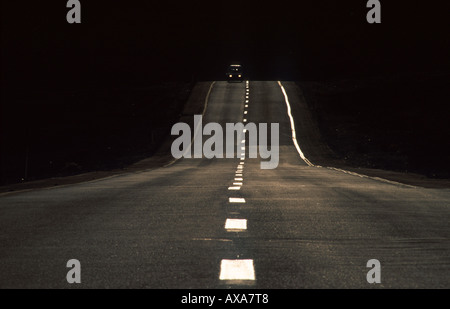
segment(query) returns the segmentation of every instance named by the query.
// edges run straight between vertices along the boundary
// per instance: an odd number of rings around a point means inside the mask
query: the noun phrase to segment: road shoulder
[[[170,150],[171,144],[174,138],[173,136],[168,136],[161,145],[153,156],[142,160],[121,169],[116,169],[104,171],[94,171],[70,176],[49,178],[33,181],[0,186],[0,195],[25,191],[36,189],[56,187],[97,180],[127,173],[138,172],[165,166],[173,160]],[[189,123],[193,121],[193,115],[198,114],[202,114],[204,110],[207,96],[213,82],[207,81],[202,82],[197,82],[193,88],[180,116],[178,121]]]
[[[423,175],[412,173],[405,173],[393,171],[367,168],[355,166],[351,166],[345,161],[339,158],[333,151],[324,141],[318,125],[309,109],[301,89],[295,82],[281,82],[286,90],[291,106],[292,112],[295,122],[297,136],[297,140],[301,147],[305,155],[315,166],[330,167],[347,171],[367,176],[373,178],[381,178],[390,181],[413,186],[428,188],[450,188],[450,180],[446,179],[435,179],[429,178]]]

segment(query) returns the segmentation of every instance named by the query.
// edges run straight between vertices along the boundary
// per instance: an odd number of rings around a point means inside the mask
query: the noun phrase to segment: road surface
[[[242,122],[265,123],[280,123],[279,165],[277,169],[260,169],[261,158],[240,158],[239,154],[229,159],[179,159],[164,167],[116,175],[103,179],[59,187],[0,195],[0,288],[183,288],[219,289],[225,288],[288,289],[313,288],[450,288],[450,190],[420,188],[347,173],[325,167],[311,166],[301,158],[292,138],[291,121],[288,116],[286,101],[279,83],[275,81],[255,81],[236,83],[217,81],[211,87],[202,123],[216,122],[221,124]],[[75,286],[66,281],[69,259],[78,259],[81,265],[81,283]],[[367,262],[372,259],[380,261],[380,283],[369,283]],[[283,84],[290,102],[298,101],[293,83]],[[307,131],[297,133],[299,148],[308,147]],[[229,230],[225,223],[237,226]],[[294,122],[302,123],[301,115]]]

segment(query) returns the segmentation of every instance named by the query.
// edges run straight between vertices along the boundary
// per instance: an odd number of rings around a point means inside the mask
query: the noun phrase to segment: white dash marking
[[[253,261],[252,259],[241,259],[231,260],[223,259],[221,262],[219,280],[255,280],[255,275]]]
[[[230,230],[246,230],[247,228],[247,220],[245,219],[227,219],[225,223],[225,229]]]
[[[230,197],[229,200],[230,203],[244,203],[246,202],[244,198],[234,198]]]
[[[241,186],[230,186],[229,188],[228,186],[228,190],[240,190]]]

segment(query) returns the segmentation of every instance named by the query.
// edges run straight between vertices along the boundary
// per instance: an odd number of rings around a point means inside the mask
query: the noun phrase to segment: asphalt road
[[[0,196],[0,288],[253,288],[276,289],[323,288],[450,288],[450,189],[429,189],[404,185],[317,166],[310,166],[302,159],[293,143],[285,99],[278,83],[273,81],[250,81],[248,99],[246,104],[246,83],[229,83],[221,81],[214,83],[202,123],[216,122],[222,124],[246,121],[256,123],[279,123],[279,166],[275,169],[260,169],[261,158],[245,158],[242,165],[239,153],[231,159],[180,159],[165,167],[118,175],[98,180],[54,188],[33,190]],[[81,262],[81,284],[68,284],[66,262],[75,258]],[[373,258],[380,262],[381,283],[368,283],[366,276],[371,269],[365,265]],[[300,137],[308,134],[307,130],[298,134],[298,145],[302,148],[314,147]],[[291,101],[295,101],[292,83],[282,83]],[[226,219],[236,219],[237,229],[225,229]],[[246,203],[231,203],[230,198],[244,198]],[[242,176],[235,175],[242,167]],[[240,190],[229,190],[234,186]]]

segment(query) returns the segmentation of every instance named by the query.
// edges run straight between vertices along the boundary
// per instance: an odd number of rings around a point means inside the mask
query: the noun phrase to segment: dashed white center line
[[[247,220],[245,219],[226,219],[225,225],[225,229],[228,230],[247,230]]]
[[[235,281],[239,282],[243,280],[255,280],[255,271],[252,259],[221,259],[219,280]],[[243,170],[245,155],[245,138],[241,142],[242,145],[241,150],[241,160],[236,171],[233,186],[228,187],[228,190],[239,190],[243,184]],[[225,229],[229,232],[241,232],[247,230],[247,219],[243,219],[227,218],[225,222]],[[249,81],[246,81],[245,109],[248,108],[249,98]],[[229,197],[229,203],[246,203],[244,198]],[[244,115],[248,114],[248,110],[244,110]],[[243,121],[245,124],[248,120],[244,118]],[[247,129],[243,129],[244,135],[247,131]]]
[[[224,259],[221,261],[220,274],[220,280],[255,280],[255,275],[253,263],[253,259],[236,259],[234,260]]]
[[[228,187],[228,190],[240,190],[241,188],[241,186],[232,186]]]
[[[243,198],[236,198],[230,197],[229,199],[229,203],[245,203],[245,199]]]

